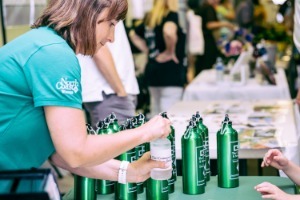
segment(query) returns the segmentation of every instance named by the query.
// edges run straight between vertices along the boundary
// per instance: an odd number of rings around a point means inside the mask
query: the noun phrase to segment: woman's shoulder
[[[178,13],[173,11],[169,11],[169,12],[166,17],[167,18],[178,18]]]
[[[208,12],[212,10],[215,10],[213,6],[207,3],[205,3],[201,5],[199,9],[200,12],[203,13]]]
[[[166,16],[164,20],[165,21],[173,21],[174,23],[178,23],[178,13],[173,11],[170,11]]]
[[[35,45],[40,47],[53,45],[54,44],[60,44],[64,46],[68,45],[67,44],[66,40],[63,39],[54,29],[47,27],[38,27],[40,28],[35,28],[30,31],[27,36],[27,38],[31,38],[28,40],[33,40],[33,43],[35,43]]]

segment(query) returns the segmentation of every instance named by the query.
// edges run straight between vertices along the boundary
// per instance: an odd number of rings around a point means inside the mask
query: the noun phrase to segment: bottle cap
[[[93,134],[97,134],[96,133],[91,125],[87,123],[86,125],[87,129],[87,133],[90,134],[95,135]]]
[[[97,124],[97,126],[96,124],[97,128],[102,129],[104,125],[104,121],[100,120]]]
[[[191,134],[191,130],[196,126],[196,123],[194,121],[190,120],[186,130],[183,135],[183,138],[187,139],[188,138],[189,138]]]
[[[195,121],[190,120],[189,122],[189,126],[192,128],[194,128],[196,125]]]
[[[119,129],[121,130],[119,131],[126,130],[126,125],[125,124],[121,124]]]
[[[161,115],[164,119],[165,118],[169,119],[167,115],[167,112],[162,112],[161,114],[160,112],[160,117]]]
[[[198,122],[198,117],[197,119],[196,115],[192,115],[192,117],[191,121],[196,122]]]
[[[229,116],[228,114],[225,114],[225,117],[223,122],[226,123],[228,123],[230,121]]]
[[[131,121],[134,126],[137,126],[138,124],[138,118],[137,117],[133,117],[132,119],[131,117]]]
[[[138,116],[139,121],[142,120],[144,121],[145,120],[145,116],[141,113],[139,113]]]
[[[126,124],[126,129],[131,129],[135,128],[135,126],[132,119],[127,119]]]
[[[196,113],[196,117],[198,121],[202,121],[203,120],[198,110]]]
[[[112,121],[116,119],[116,116],[114,112],[112,112],[109,116],[110,120],[112,120]]]

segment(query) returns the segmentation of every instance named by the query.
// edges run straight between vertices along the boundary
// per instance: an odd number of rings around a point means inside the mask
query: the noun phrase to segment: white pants
[[[183,87],[177,87],[174,86],[170,87],[149,87],[150,97],[150,117],[152,117],[162,112],[166,111],[174,104],[182,99],[183,89]]]

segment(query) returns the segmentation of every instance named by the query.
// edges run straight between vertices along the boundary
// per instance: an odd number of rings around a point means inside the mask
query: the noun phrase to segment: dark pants
[[[101,120],[102,120],[106,117],[113,112],[114,112],[119,122],[119,123],[123,123],[126,119],[134,116],[135,114],[136,102],[136,96],[134,95],[129,95],[125,97],[120,97],[115,94],[108,94],[110,95],[103,94],[103,101],[96,102],[92,102],[84,103],[84,106],[88,113],[89,113],[92,126],[95,128],[96,124]]]

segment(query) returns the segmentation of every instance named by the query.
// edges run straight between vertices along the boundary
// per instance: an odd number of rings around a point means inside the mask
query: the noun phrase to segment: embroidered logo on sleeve
[[[74,81],[69,81],[68,78],[61,78],[56,84],[56,88],[62,92],[62,93],[67,94],[73,94],[78,92],[79,88],[79,81],[78,83],[77,79],[73,80]]]

